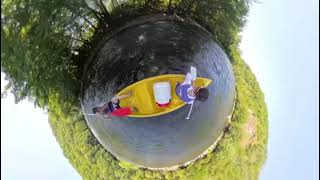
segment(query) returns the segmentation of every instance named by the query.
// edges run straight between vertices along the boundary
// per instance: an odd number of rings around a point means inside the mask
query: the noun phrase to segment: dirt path
[[[254,112],[250,109],[248,109],[248,113],[249,113],[247,120],[247,122],[243,125],[242,130],[243,135],[241,140],[240,143],[243,148],[245,148],[252,144],[256,142],[257,138],[257,129],[256,125],[257,123],[257,119]]]

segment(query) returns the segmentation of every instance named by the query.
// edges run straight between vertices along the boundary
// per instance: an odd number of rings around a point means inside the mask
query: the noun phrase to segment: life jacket
[[[126,108],[119,108],[114,110],[111,114],[115,116],[127,116],[131,114],[132,114],[132,112],[129,107],[124,107]]]
[[[191,86],[190,84],[186,84],[182,85],[181,84],[177,84],[176,87],[176,93],[180,98],[182,100],[185,102],[188,102],[186,103],[193,101],[194,99],[189,98],[188,95],[188,90]]]
[[[104,110],[104,114],[105,112],[106,114],[110,112],[112,115],[117,116],[127,116],[131,114],[132,114],[132,112],[129,107],[121,108],[120,105],[120,100],[118,103],[114,103],[110,101],[109,103],[108,101],[108,107]]]

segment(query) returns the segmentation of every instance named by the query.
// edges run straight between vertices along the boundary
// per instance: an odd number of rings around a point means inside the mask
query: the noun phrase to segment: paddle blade
[[[195,67],[191,66],[190,69],[191,76],[193,80],[195,80],[197,76],[197,71]]]

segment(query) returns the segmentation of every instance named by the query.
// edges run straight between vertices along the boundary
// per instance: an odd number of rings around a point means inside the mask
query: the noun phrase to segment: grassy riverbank
[[[71,104],[62,104],[57,101],[59,98],[54,95],[50,98],[49,105],[50,110],[49,117],[53,131],[66,156],[72,165],[76,168],[83,178],[88,179],[152,179],[211,179],[258,179],[259,172],[266,158],[267,128],[267,110],[264,101],[264,97],[254,76],[248,67],[240,57],[237,49],[233,46],[231,47],[232,63],[237,83],[236,86],[237,95],[234,114],[228,127],[226,128],[225,133],[221,140],[213,151],[208,153],[204,158],[193,163],[186,168],[173,172],[157,172],[139,169],[127,163],[121,162],[113,158],[97,141],[87,126],[84,117],[78,114],[76,109],[74,112],[65,112],[65,110],[71,109]],[[251,142],[246,142],[244,146],[241,140],[245,140],[249,133],[243,130],[249,119],[251,114],[254,114],[255,128],[255,139]]]
[[[266,148],[268,132],[267,111],[263,95],[256,79],[249,68],[241,58],[237,47],[239,43],[239,33],[245,22],[245,16],[248,10],[247,1],[223,0],[215,0],[195,1],[190,0],[172,1],[169,8],[170,1],[131,1],[132,4],[112,7],[113,12],[108,12],[99,2],[97,7],[98,11],[94,11],[78,1],[67,1],[62,0],[49,3],[21,1],[19,6],[16,2],[2,1],[1,52],[1,69],[8,76],[10,84],[7,88],[15,95],[17,102],[23,98],[30,97],[34,99],[36,105],[49,109],[49,121],[53,132],[62,149],[65,156],[84,179],[242,179],[257,179],[261,168],[266,158]],[[233,66],[236,80],[236,98],[235,109],[231,121],[218,145],[202,159],[191,164],[187,167],[173,172],[162,172],[140,169],[128,163],[118,161],[100,145],[88,127],[84,118],[80,112],[79,97],[81,70],[87,57],[94,44],[98,41],[101,34],[107,33],[133,19],[140,16],[159,12],[178,15],[183,18],[192,18],[213,34],[216,41],[225,49]],[[86,22],[88,31],[82,32],[82,27],[78,28],[80,22]],[[79,50],[79,56],[69,52]],[[76,17],[83,17],[83,20],[75,21]],[[88,18],[97,19],[89,22]],[[72,31],[70,27],[76,27]]]

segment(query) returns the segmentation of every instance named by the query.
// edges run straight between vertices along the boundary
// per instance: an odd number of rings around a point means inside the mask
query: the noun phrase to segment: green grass
[[[115,29],[138,17],[158,13],[166,13],[169,0],[131,0],[129,4],[113,8],[112,12],[103,11],[99,12],[87,8],[85,1],[69,0],[43,1],[31,0],[11,1],[5,0],[2,4],[3,20],[1,28],[1,70],[5,72],[10,83],[6,89],[13,93],[17,102],[27,97],[35,98],[35,104],[41,107],[49,107],[49,121],[53,132],[62,149],[65,156],[84,179],[138,179],[213,179],[217,180],[248,179],[257,179],[262,166],[266,159],[266,147],[268,136],[268,131],[267,111],[263,94],[255,77],[247,65],[241,58],[237,47],[240,41],[238,34],[246,22],[245,17],[249,8],[244,0],[172,0],[173,13],[183,18],[191,18],[208,30],[229,56],[236,79],[236,96],[235,110],[230,123],[221,140],[213,151],[208,153],[206,157],[191,164],[186,168],[171,172],[163,172],[144,170],[125,162],[118,161],[100,145],[88,127],[84,118],[81,114],[81,109],[78,101],[82,68],[95,46],[101,39],[101,35],[106,35]],[[255,113],[256,137],[255,142],[248,146],[243,146],[239,143],[246,137],[243,128],[248,119],[249,109]],[[95,28],[84,28],[89,29],[85,34],[78,23],[71,18],[75,16],[81,18],[96,18]],[[70,50],[76,50],[69,43],[72,39],[71,34],[76,35],[84,43],[78,48],[79,56],[72,55]],[[70,27],[76,27],[73,31],[68,33]]]
[[[193,12],[187,15],[181,10],[176,10],[178,15],[186,18],[190,17],[194,19],[208,30],[214,34],[215,39],[226,51],[232,64],[236,80],[236,92],[237,94],[234,113],[230,123],[224,135],[213,151],[208,153],[205,157],[191,164],[186,168],[171,172],[164,172],[152,171],[140,169],[130,163],[118,161],[99,144],[85,123],[84,117],[67,112],[62,111],[68,109],[71,104],[67,105],[63,103],[58,102],[59,97],[52,97],[49,103],[50,109],[50,123],[54,133],[62,148],[65,155],[84,179],[191,179],[231,179],[258,179],[260,170],[266,158],[266,148],[268,132],[267,111],[263,94],[255,77],[245,62],[241,58],[237,46],[240,40],[236,34],[237,30],[232,28],[234,26],[219,21],[219,17],[225,18],[226,16],[220,14],[217,21],[209,21],[200,14]],[[241,146],[240,141],[246,136],[243,131],[243,127],[247,121],[249,108],[254,112],[256,120],[256,138],[255,143],[245,147]],[[137,8],[126,6],[124,11],[116,8],[114,17],[122,13],[129,15],[133,14],[137,17],[144,14],[141,8]],[[126,21],[132,20],[129,17]],[[214,27],[221,27],[214,30]]]
[[[267,120],[267,111],[263,95],[256,79],[249,68],[241,58],[235,45],[230,47],[231,51],[232,64],[236,79],[236,89],[237,95],[234,113],[228,129],[214,150],[208,153],[206,157],[193,163],[186,168],[173,172],[157,172],[139,169],[127,162],[121,162],[113,158],[97,141],[87,126],[84,117],[76,113],[68,112],[64,112],[65,109],[70,109],[72,105],[58,102],[58,95],[52,95],[49,102],[50,109],[49,120],[54,133],[65,155],[84,179],[258,179],[260,170],[266,158],[267,131],[268,127]],[[240,141],[243,135],[241,129],[247,120],[249,108],[256,114],[257,136],[256,143],[244,148],[240,145]]]

